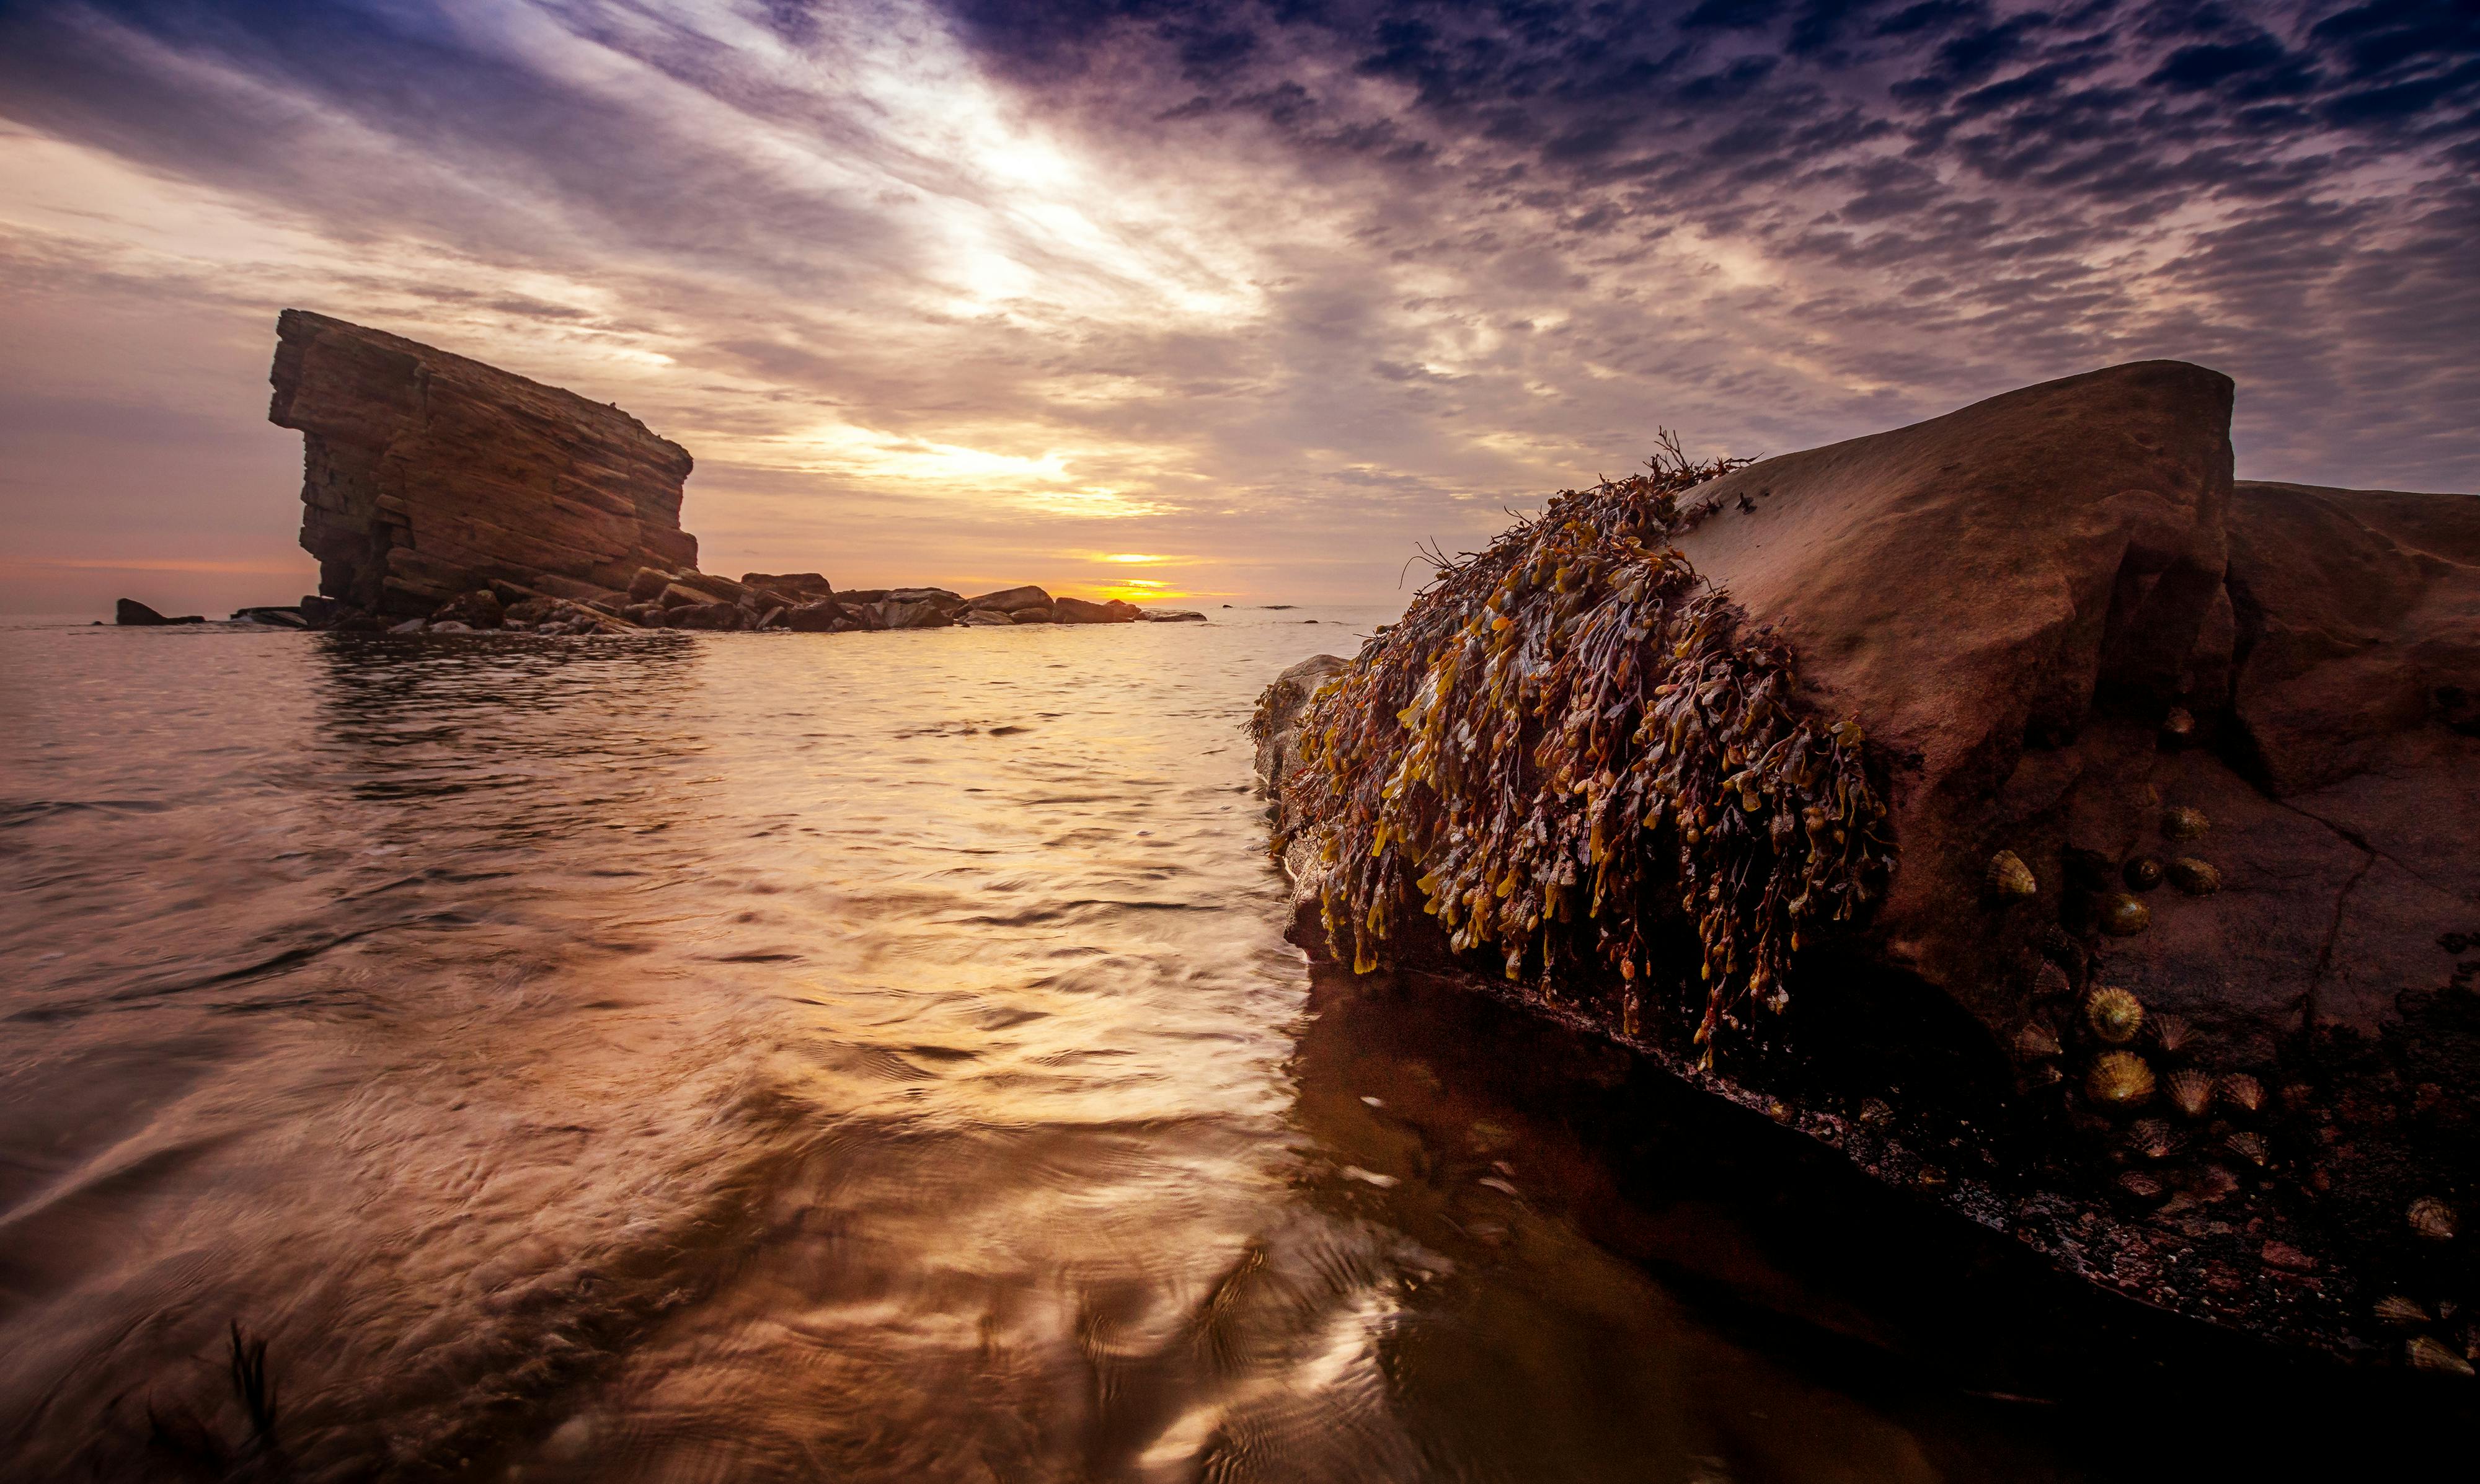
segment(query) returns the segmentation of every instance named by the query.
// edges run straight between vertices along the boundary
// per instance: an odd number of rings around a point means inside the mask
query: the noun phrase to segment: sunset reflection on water
[[[1352,649],[1377,612],[1217,610],[1215,625],[800,635],[417,641],[219,630],[8,629],[3,951],[11,967],[0,1105],[0,1441],[25,1478],[440,1475],[538,1479],[1241,1479],[1938,1477],[2020,1446],[1972,1411],[1774,1354],[1653,1277],[1645,1253],[1774,1284],[1725,1195],[1676,1187],[1646,1207],[1643,1130],[1610,1145],[1559,1088],[1611,1078],[1482,1004],[1314,975],[1289,943],[1240,728],[1262,682],[1309,652]],[[271,1446],[254,1453],[224,1367],[233,1323],[266,1343],[281,1404]]]

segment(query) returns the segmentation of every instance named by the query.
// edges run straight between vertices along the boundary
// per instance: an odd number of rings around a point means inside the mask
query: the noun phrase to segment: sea
[[[1243,727],[1263,685],[1303,656],[1353,652],[1391,609],[1208,607],[1210,623],[862,633],[404,637],[312,634],[239,624],[143,629],[19,618],[0,636],[0,1473],[11,1479],[1691,1481],[2118,1478],[2126,1462],[2049,1398],[2012,1394],[1906,1340],[1906,1293],[1853,1277],[1847,1224],[1802,1201],[1790,1175],[1619,1056],[1474,995],[1315,967],[1293,942]]]

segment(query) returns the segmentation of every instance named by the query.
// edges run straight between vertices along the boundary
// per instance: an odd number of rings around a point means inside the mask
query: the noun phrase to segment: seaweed
[[[1681,497],[1748,460],[1690,461],[1666,429],[1643,473],[1557,496],[1477,553],[1424,552],[1435,570],[1402,619],[1311,698],[1300,721],[1300,764],[1285,777],[1277,853],[1323,825],[1321,911],[1329,939],[1358,974],[1374,971],[1409,910],[1434,916],[1454,951],[1495,953],[1509,980],[1609,986],[1621,1034],[1632,1037],[1667,979],[1708,1068],[1722,1032],[1747,1027],[1753,1007],[1782,1011],[1802,937],[1861,917],[1896,863],[1886,811],[1861,729],[1853,720],[1823,721],[1802,704],[1793,650],[1703,579],[1670,541],[1714,511]],[[1692,931],[1694,975],[1667,948]]]

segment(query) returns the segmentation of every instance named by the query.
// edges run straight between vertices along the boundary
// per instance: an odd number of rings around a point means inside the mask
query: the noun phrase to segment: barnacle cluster
[[[1799,704],[1794,654],[1696,574],[1669,540],[1705,512],[1680,497],[1745,461],[1691,462],[1669,434],[1644,473],[1561,495],[1475,555],[1445,559],[1401,621],[1313,698],[1302,720],[1301,765],[1286,779],[1284,817],[1296,828],[1327,824],[1324,922],[1330,940],[1367,973],[1408,910],[1434,914],[1458,951],[1491,951],[1510,979],[1596,968],[1616,976],[1623,1031],[1636,1035],[1677,928],[1692,929],[1702,957],[1681,1004],[1710,1066],[1717,1037],[1757,1004],[1778,1012],[1789,1001],[1788,966],[1804,932],[1854,917],[1880,890],[1894,860],[1883,802],[1865,766],[1861,729],[1810,715]]]

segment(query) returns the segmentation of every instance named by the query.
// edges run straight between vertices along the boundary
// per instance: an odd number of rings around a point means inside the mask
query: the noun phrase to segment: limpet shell
[[[2128,1150],[2139,1158],[2152,1162],[2167,1160],[2178,1152],[2183,1141],[2167,1122],[2157,1118],[2139,1119],[2128,1128]]]
[[[2150,856],[2138,856],[2129,859],[2122,868],[2122,877],[2129,889],[2139,892],[2149,891],[2158,886],[2163,880],[2164,870],[2162,863],[2157,857]]]
[[[2209,821],[2202,811],[2190,806],[2176,806],[2165,811],[2160,822],[2160,832],[2164,837],[2175,840],[2189,840],[2202,837],[2209,829]]]
[[[2233,1073],[2224,1076],[2219,1082],[2218,1090],[2221,1100],[2226,1104],[2242,1113],[2253,1114],[2260,1111],[2264,1100],[2264,1093],[2260,1084],[2253,1076],[2243,1073]]]
[[[2160,728],[2161,736],[2166,741],[2175,744],[2184,743],[2192,738],[2197,728],[2193,714],[2184,707],[2173,706],[2167,712]]]
[[[2453,1373],[2468,1377],[2475,1373],[2473,1365],[2442,1343],[2425,1336],[2411,1339],[2406,1344],[2406,1361],[2414,1369]]]
[[[2123,1110],[2138,1107],[2150,1099],[2155,1089],[2155,1080],[2151,1068],[2138,1055],[2125,1051],[2111,1051],[2097,1058],[2087,1073],[2086,1093],[2093,1103],[2105,1109]]]
[[[2087,999],[2084,1009],[2087,1023],[2100,1039],[2113,1045],[2125,1045],[2135,1037],[2145,1019],[2143,1006],[2132,993],[2115,986],[2105,986],[2095,990]]]
[[[2454,1241],[2460,1228],[2455,1212],[2442,1201],[2432,1197],[2422,1197],[2414,1201],[2408,1209],[2406,1218],[2412,1232],[2424,1240],[2442,1242]]]
[[[2021,1029],[2014,1040],[2016,1052],[2021,1057],[2030,1061],[2054,1057],[2060,1054],[2062,1047],[2055,1034],[2045,1024],[2034,1020]]]
[[[2213,1081],[2208,1074],[2192,1069],[2183,1069],[2171,1073],[2164,1081],[2164,1088],[2171,1103],[2182,1115],[2192,1120],[2203,1118],[2210,1107],[2213,1091]]]
[[[2189,1022],[2177,1014],[2161,1014],[2151,1018],[2149,1022],[2156,1045],[2167,1055],[2178,1056],[2193,1041],[2193,1033]]]
[[[1863,1099],[1857,1113],[1859,1121],[1868,1125],[1881,1125],[1893,1119],[1893,1109],[1882,1100],[1874,1097]]]
[[[2430,1321],[2430,1316],[2420,1304],[2405,1295],[2395,1294],[2381,1299],[2373,1307],[2372,1314],[2381,1322],[2409,1326],[2424,1325]]]
[[[2001,902],[2022,901],[2038,895],[2038,880],[2021,857],[2012,851],[2001,850],[1990,858],[1985,873],[1985,886],[1991,898]]]
[[[2222,880],[2219,871],[2208,861],[2192,857],[2179,857],[2167,863],[2165,873],[2170,883],[2182,892],[2194,896],[2211,895],[2221,889]]]
[[[2224,1145],[2230,1152],[2260,1168],[2270,1164],[2270,1149],[2260,1136],[2249,1131],[2238,1131],[2231,1134],[2225,1139]]]
[[[2123,1173],[2117,1179],[2118,1188],[2126,1194],[2137,1200],[2152,1203],[2160,1201],[2167,1193],[2166,1187],[2158,1178],[2146,1172],[2131,1170]]]
[[[2150,925],[2150,909],[2144,903],[2133,895],[2121,893],[2107,896],[2102,904],[2100,922],[2104,931],[2113,936],[2130,936],[2144,932]]]

